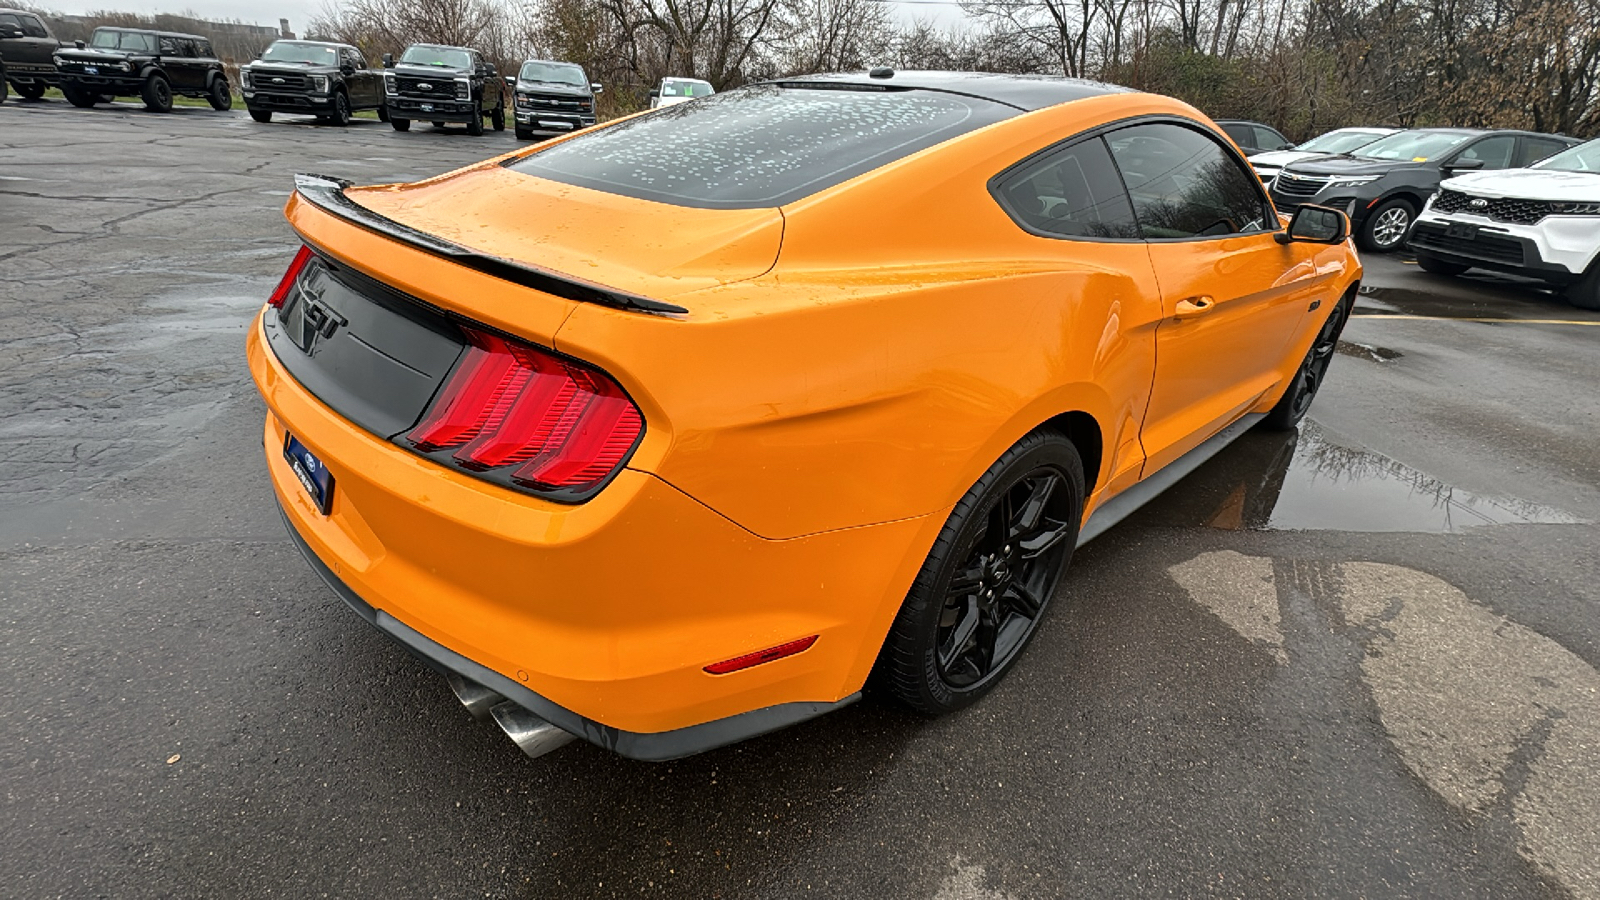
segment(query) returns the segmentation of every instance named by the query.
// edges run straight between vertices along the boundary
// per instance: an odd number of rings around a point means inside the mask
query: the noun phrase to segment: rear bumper
[[[470,101],[438,100],[421,100],[403,96],[389,95],[386,99],[387,108],[392,117],[436,122],[459,123],[467,123],[480,118],[485,114]]]
[[[624,755],[655,759],[683,755],[778,728],[848,703],[859,690],[939,523],[925,517],[780,541],[759,538],[652,475],[626,468],[596,498],[570,507],[500,488],[418,457],[338,416],[290,377],[264,340],[258,318],[247,341],[251,372],[270,409],[263,432],[268,472],[290,528],[332,584],[364,617],[434,662],[500,692],[557,726]],[[317,454],[336,478],[330,512],[325,516],[311,502],[280,452],[286,430]],[[710,675],[705,666],[811,635],[820,637],[806,652],[727,675]]]

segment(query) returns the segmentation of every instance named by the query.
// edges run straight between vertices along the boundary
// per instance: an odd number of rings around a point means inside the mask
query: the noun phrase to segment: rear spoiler
[[[661,315],[683,315],[689,312],[686,308],[593,283],[576,277],[482,253],[394,221],[360,205],[345,195],[344,190],[354,184],[347,180],[312,174],[295,174],[296,192],[303,200],[332,215],[373,232],[494,277],[570,300],[600,305],[623,310]]]

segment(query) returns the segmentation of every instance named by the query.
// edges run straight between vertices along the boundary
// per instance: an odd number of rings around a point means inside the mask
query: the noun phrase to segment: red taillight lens
[[[620,387],[605,374],[574,364],[543,350],[475,329],[465,328],[470,346],[420,423],[401,439],[418,451],[445,463],[561,499],[582,499],[599,488],[619,469],[643,432],[642,416]]]
[[[705,672],[718,675],[727,674],[794,655],[809,649],[817,640],[818,636],[814,635],[704,667]]]
[[[312,252],[308,246],[302,245],[296,254],[284,275],[270,297],[268,303],[272,308],[281,308],[301,273],[312,257]]]

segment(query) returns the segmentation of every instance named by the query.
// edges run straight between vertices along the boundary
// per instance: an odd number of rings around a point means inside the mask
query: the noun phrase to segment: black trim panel
[[[860,698],[860,691],[834,702],[796,702],[781,704],[675,730],[653,733],[631,732],[600,724],[541,696],[525,686],[438,643],[363,600],[316,555],[280,504],[278,508],[292,541],[320,577],[358,615],[410,651],[428,666],[442,673],[454,673],[484,685],[549,722],[600,747],[627,758],[648,761],[665,761],[689,756],[772,732],[850,705]]]
[[[322,210],[385,237],[401,241],[429,253],[503,280],[566,299],[630,311],[670,315],[688,314],[687,308],[602,286],[579,278],[481,253],[391,220],[351,200],[343,191],[354,184],[346,180],[311,174],[296,174],[295,179],[297,192],[303,199]]]

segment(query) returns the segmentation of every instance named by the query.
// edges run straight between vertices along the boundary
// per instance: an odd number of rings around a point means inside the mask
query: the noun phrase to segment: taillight
[[[817,634],[753,653],[727,660],[704,667],[704,671],[717,675],[727,674],[770,662],[800,653],[810,648],[818,639]]]
[[[542,349],[476,329],[463,328],[469,342],[467,351],[416,426],[396,440],[433,459],[500,483],[570,502],[585,499],[603,486],[621,467],[643,433],[642,415],[618,385],[604,373],[581,366]]]
[[[308,246],[302,245],[276,288],[270,296],[268,303],[272,308],[281,308],[285,302],[300,275],[313,255]]]

